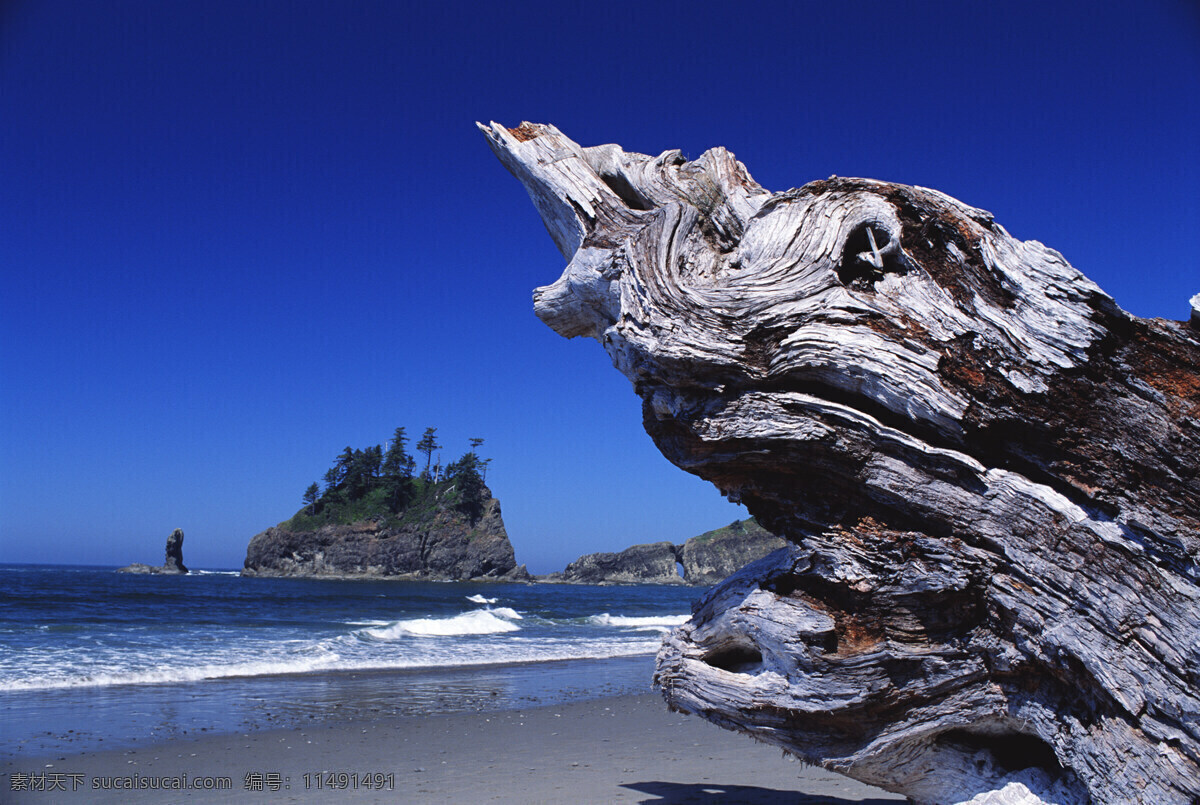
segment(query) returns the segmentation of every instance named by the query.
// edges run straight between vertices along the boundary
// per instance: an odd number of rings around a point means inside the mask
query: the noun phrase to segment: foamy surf
[[[191,683],[211,680],[367,670],[426,669],[538,663],[549,661],[651,655],[659,649],[661,633],[685,620],[689,590],[672,587],[595,588],[557,585],[513,585],[497,592],[467,585],[287,579],[245,579],[218,571],[195,576],[188,584],[166,584],[158,577],[115,576],[110,569],[0,568],[0,592],[8,604],[0,614],[0,694],[43,689]]]
[[[478,610],[444,618],[423,618],[398,621],[386,627],[364,630],[364,634],[380,640],[393,640],[407,636],[458,636],[495,634],[518,631],[520,627],[501,616],[497,612],[486,610]],[[508,610],[516,618],[521,617],[511,610]]]
[[[343,668],[341,658],[335,653],[311,647],[306,656],[294,655],[267,660],[236,662],[225,664],[176,665],[160,664],[150,668],[94,670],[90,672],[78,672],[74,675],[61,675],[37,677],[0,682],[0,691],[11,691],[89,687],[103,687],[115,685],[160,684],[200,681],[215,679],[318,672]]]
[[[592,616],[587,620],[595,625],[620,627],[637,630],[651,630],[665,633],[687,621],[690,616],[682,615],[637,617],[616,616],[606,613]]]
[[[213,680],[349,671],[372,671],[462,668],[550,662],[569,660],[600,660],[651,654],[658,649],[658,639],[644,642],[610,641],[554,641],[516,645],[494,644],[478,647],[452,646],[444,652],[389,657],[340,657],[335,654],[306,657],[295,656],[273,660],[237,662],[188,666],[157,666],[149,668],[37,677],[0,682],[0,693],[60,689],[99,688],[112,686],[196,683]]]

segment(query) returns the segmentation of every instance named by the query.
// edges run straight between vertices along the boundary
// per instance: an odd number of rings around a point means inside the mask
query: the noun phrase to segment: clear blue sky
[[[679,540],[745,515],[709,486],[666,463],[641,429],[639,401],[595,341],[563,341],[534,317],[530,290],[557,278],[564,265],[520,185],[495,161],[473,121],[550,122],[584,145],[612,142],[652,155],[677,146],[693,159],[716,144],[730,148],[764,186],[778,191],[835,173],[931,186],[992,212],[1013,235],[1054,246],[1136,315],[1183,319],[1200,282],[1200,11],[1188,0],[1049,2],[526,3],[286,2],[29,0],[0,4],[0,561],[100,563],[158,562],[169,531],[182,526],[188,565],[238,568],[251,535],[290,516],[343,447],[380,443],[400,424],[414,433],[435,425],[451,459],[480,435],[518,560],[543,573],[587,552],[660,539]]]

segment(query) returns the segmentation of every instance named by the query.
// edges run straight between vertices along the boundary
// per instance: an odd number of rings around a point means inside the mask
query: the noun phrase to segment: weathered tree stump
[[[1014,239],[986,213],[930,189],[836,176],[781,193],[768,193],[721,147],[689,162],[676,150],[652,158],[609,145],[583,149],[551,126],[527,124],[482,127],[496,155],[527,189],[568,265],[560,280],[535,292],[535,311],[557,333],[599,340],[643,400],[645,428],[667,458],[745,504],[763,525],[795,543],[729,578],[701,601],[690,621],[664,640],[656,676],[670,705],[776,745],[802,758],[924,802],[1007,801],[1192,803],[1200,796],[1200,314],[1194,299],[1191,323],[1132,317],[1051,248]]]

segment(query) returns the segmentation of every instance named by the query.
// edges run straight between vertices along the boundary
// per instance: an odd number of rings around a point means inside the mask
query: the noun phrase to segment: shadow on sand
[[[751,805],[895,805],[906,801],[899,798],[850,799],[817,795],[746,785],[723,785],[716,783],[704,783],[696,784],[652,781],[648,782],[626,783],[621,787],[632,789],[652,796],[639,802],[645,805],[728,805],[732,803]]]

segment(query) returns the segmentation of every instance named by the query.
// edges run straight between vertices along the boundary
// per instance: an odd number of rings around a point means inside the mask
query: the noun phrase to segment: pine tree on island
[[[437,429],[430,427],[425,430],[421,440],[417,444],[416,449],[420,452],[424,453],[426,457],[426,465],[422,475],[425,480],[431,480],[430,469],[433,451],[441,449],[442,445],[437,442],[435,434]]]
[[[303,500],[310,515],[315,513],[315,505],[320,496],[320,488],[317,482],[313,482],[306,490],[303,496]]]
[[[368,519],[382,520],[403,518],[405,512],[435,499],[456,509],[475,521],[481,516],[488,495],[484,482],[484,474],[489,461],[480,459],[477,452],[484,440],[476,437],[469,440],[470,448],[463,456],[443,468],[439,459],[435,469],[432,454],[443,447],[436,439],[436,428],[426,428],[415,449],[426,457],[425,467],[419,477],[414,477],[416,461],[406,450],[408,439],[405,428],[397,427],[385,450],[381,444],[361,448],[345,447],[324,476],[325,489],[322,493],[318,483],[311,484],[303,494],[304,508],[293,519],[303,518],[308,526],[316,527],[326,523],[345,523]]]
[[[393,435],[384,458],[381,470],[389,508],[393,511],[401,511],[414,496],[413,475],[415,461],[406,451],[407,438],[405,428],[397,427]]]

